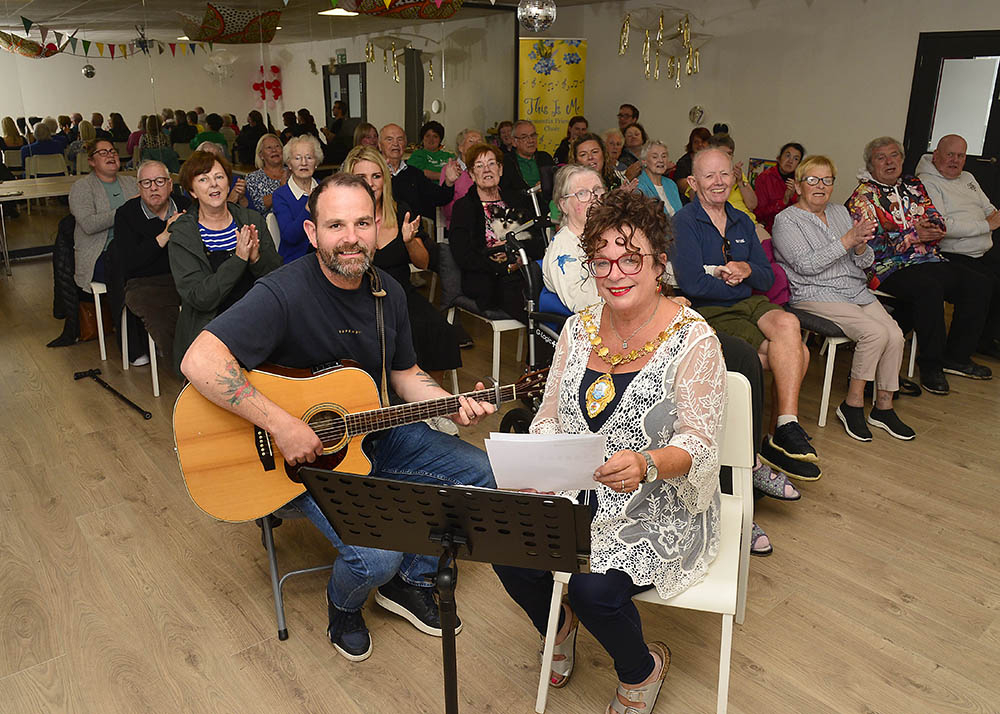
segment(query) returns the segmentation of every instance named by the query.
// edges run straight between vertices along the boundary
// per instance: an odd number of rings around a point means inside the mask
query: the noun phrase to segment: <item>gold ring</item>
[[[621,489],[624,493],[625,487],[625,482],[623,479],[621,482]]]

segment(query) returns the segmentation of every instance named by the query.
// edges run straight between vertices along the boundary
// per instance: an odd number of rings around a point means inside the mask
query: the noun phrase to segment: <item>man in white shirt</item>
[[[947,230],[940,243],[941,253],[951,261],[967,266],[992,283],[992,301],[978,352],[1000,360],[1000,251],[994,249],[992,233],[1000,226],[1000,213],[989,200],[972,174],[964,169],[966,159],[967,143],[961,136],[952,134],[941,137],[934,152],[923,156],[917,166],[917,173],[934,205],[944,218]]]

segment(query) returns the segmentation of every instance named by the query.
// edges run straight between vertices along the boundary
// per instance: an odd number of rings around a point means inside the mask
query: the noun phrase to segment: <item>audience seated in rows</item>
[[[287,183],[290,173],[285,164],[281,140],[274,134],[267,133],[260,137],[256,146],[254,163],[257,169],[246,176],[246,192],[249,207],[261,214],[265,215],[273,209],[273,193],[280,187]]]
[[[170,173],[177,173],[180,169],[180,161],[177,153],[173,148],[169,137],[163,132],[160,117],[156,114],[147,116],[146,123],[146,130],[137,143],[141,161],[156,161],[164,164]]]
[[[462,363],[456,329],[427,299],[413,287],[410,278],[410,265],[425,271],[430,265],[430,256],[435,247],[433,240],[422,228],[420,216],[410,211],[409,207],[393,199],[393,188],[388,166],[382,156],[373,146],[357,146],[345,158],[342,171],[361,176],[372,189],[376,200],[376,216],[378,221],[376,249],[372,264],[385,271],[400,284],[405,292],[414,348],[419,366],[430,374],[439,384],[443,384],[443,372],[460,367]]]
[[[775,219],[773,240],[776,258],[784,267],[790,282],[792,306],[832,321],[855,343],[847,397],[837,408],[836,414],[851,437],[861,441],[873,440],[868,424],[884,429],[892,436],[906,441],[915,437],[914,431],[899,419],[893,408],[893,395],[899,388],[899,375],[904,349],[904,337],[897,323],[868,289],[864,270],[874,263],[874,252],[868,243],[874,234],[876,224],[870,219],[852,221],[847,209],[840,205],[829,205],[837,170],[826,156],[812,155],[796,166],[794,186],[798,200],[794,205],[780,212]],[[872,410],[866,421],[864,413],[864,392],[866,383],[875,380],[875,396]]]
[[[468,149],[465,159],[475,185],[463,198],[455,203],[449,235],[450,250],[462,273],[462,293],[475,302],[481,312],[489,316],[496,312],[525,322],[525,308],[523,296],[523,278],[505,250],[507,231],[517,226],[526,206],[526,197],[515,189],[502,189],[501,178],[505,171],[502,151],[491,145],[481,144]],[[526,245],[530,259],[541,258],[545,250],[541,241],[523,234],[517,238]]]
[[[214,142],[225,149],[227,145],[225,136],[221,133],[222,123],[222,117],[214,112],[206,116],[205,122],[208,126],[207,130],[199,132],[189,143],[190,148],[196,149],[203,143],[207,141]],[[228,156],[228,150],[226,152]]]
[[[790,142],[782,146],[778,153],[776,166],[770,167],[758,176],[754,185],[754,192],[757,198],[757,205],[754,211],[756,219],[771,234],[775,216],[790,206],[795,205],[799,199],[795,189],[795,176],[797,167],[805,155],[805,150],[802,145],[796,142]]]
[[[227,201],[232,175],[227,159],[214,153],[198,150],[184,162],[180,177],[182,185],[193,200],[187,211],[171,223],[168,247],[170,267],[181,304],[173,348],[174,368],[179,371],[181,359],[192,341],[213,318],[240,299],[250,288],[255,280],[280,266],[281,261],[262,217],[255,211]]]
[[[432,181],[439,182],[444,166],[456,156],[443,148],[444,128],[440,122],[432,120],[423,125],[420,129],[421,148],[414,151],[406,162],[412,166],[423,171],[425,176]]]
[[[321,154],[320,142],[316,137],[308,133],[292,138],[283,148],[283,159],[290,172],[289,179],[274,191],[272,209],[278,224],[280,235],[278,251],[284,263],[288,263],[310,252],[311,246],[305,231],[303,222],[309,218],[307,204],[309,196],[318,184],[313,176]]]
[[[29,156],[52,155],[61,155],[66,147],[63,143],[52,138],[52,132],[48,125],[44,123],[39,123],[34,129],[35,141],[31,143],[21,147],[20,151],[22,163],[23,164]]]
[[[386,124],[379,134],[379,147],[392,173],[393,195],[401,202],[420,215],[434,221],[436,217],[436,208],[450,202],[454,196],[454,185],[461,173],[456,161],[452,159],[443,166],[444,183],[440,184],[433,182],[425,176],[422,170],[408,164],[402,157],[407,143],[403,128],[395,124]]]
[[[116,268],[124,282],[124,300],[129,312],[129,358],[137,365],[148,359],[146,332],[151,336],[168,364],[172,364],[172,351],[179,311],[180,301],[171,272],[167,247],[170,237],[170,227],[190,205],[190,199],[180,194],[173,195],[173,183],[166,165],[158,161],[147,160],[140,164],[137,172],[138,196],[125,202],[116,212],[114,225],[115,239],[111,244]],[[160,120],[158,115],[149,115],[147,125]]]
[[[974,363],[971,358],[984,331],[993,284],[962,264],[943,260],[938,244],[946,234],[946,225],[919,178],[902,175],[904,153],[901,143],[891,137],[878,137],[867,144],[864,151],[865,171],[846,205],[855,220],[873,220],[877,226],[870,244],[874,251],[874,262],[867,270],[870,287],[892,295],[906,304],[918,338],[921,385],[935,394],[947,394],[950,388],[944,373],[989,380],[993,374],[988,367]],[[945,329],[944,301],[952,302],[954,309],[950,330]]]
[[[197,127],[188,123],[187,113],[182,110],[177,110],[174,115],[175,117],[175,125],[171,130],[169,134],[172,144],[189,144],[194,139],[198,132]]]
[[[946,231],[940,243],[941,256],[978,273],[982,279],[992,285],[992,296],[984,330],[977,349],[980,353],[1000,360],[1000,250],[994,248],[992,233],[1000,227],[1000,212],[991,203],[972,174],[964,169],[966,158],[967,142],[959,135],[948,135],[941,138],[933,154],[923,156],[917,166],[917,175],[924,185],[930,198],[944,219]]]

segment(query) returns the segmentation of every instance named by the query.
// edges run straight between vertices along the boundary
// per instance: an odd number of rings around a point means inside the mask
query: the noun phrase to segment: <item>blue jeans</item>
[[[465,485],[496,488],[486,452],[456,438],[433,430],[422,422],[394,428],[366,441],[365,450],[373,462],[372,475],[376,477],[446,486]],[[308,491],[291,502],[304,513],[330,541],[338,551],[328,586],[329,601],[338,609],[345,611],[360,611],[371,589],[386,583],[398,572],[407,583],[420,587],[432,587],[424,579],[425,575],[436,573],[438,557],[394,552],[345,544],[323,514]]]

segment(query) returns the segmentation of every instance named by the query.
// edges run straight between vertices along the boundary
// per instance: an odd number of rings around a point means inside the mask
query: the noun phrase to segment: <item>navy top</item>
[[[725,237],[721,235],[698,200],[694,198],[673,217],[674,242],[670,257],[680,290],[692,303],[695,308],[706,305],[732,305],[750,297],[754,290],[765,292],[772,286],[774,275],[766,255],[757,237],[753,220],[727,202],[725,208],[727,219]],[[723,265],[730,261],[747,262],[751,268],[751,275],[736,286],[730,286],[724,281],[705,272],[704,265]]]
[[[591,432],[596,434],[615,410],[623,394],[638,371],[615,374],[611,375],[614,386],[614,395],[601,412],[594,417],[589,416],[586,403],[587,399],[586,393],[590,386],[605,372],[587,368],[581,383],[579,396],[581,410]]]

